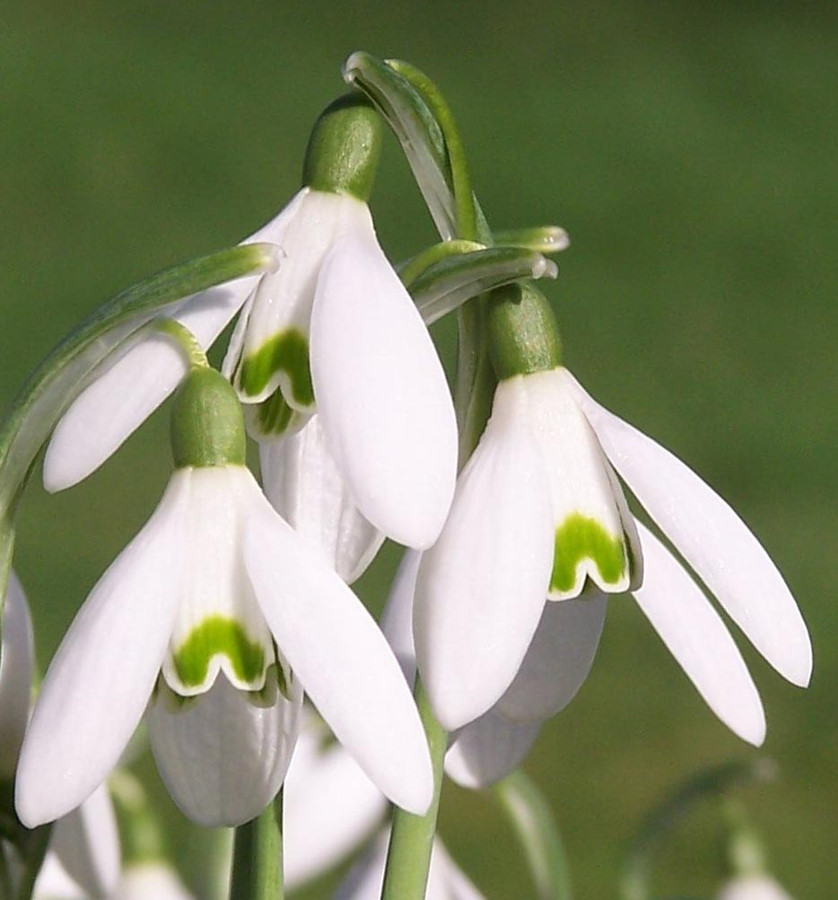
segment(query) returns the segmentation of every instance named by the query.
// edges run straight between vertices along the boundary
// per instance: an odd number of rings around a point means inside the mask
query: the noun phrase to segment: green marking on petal
[[[227,657],[237,678],[242,682],[251,683],[261,682],[265,666],[265,656],[263,648],[259,643],[250,640],[239,622],[219,616],[211,616],[195,628],[173,656],[174,667],[178,677],[185,687],[195,687],[205,683],[211,660],[219,654]]]
[[[256,419],[258,423],[258,427],[261,434],[279,436],[286,432],[293,418],[294,412],[283,396],[281,391],[277,390],[268,398],[257,405]]]
[[[590,559],[595,563],[604,584],[617,584],[624,576],[628,562],[622,536],[612,537],[598,521],[578,513],[573,513],[556,529],[553,568],[550,585],[550,591],[566,592],[573,588],[576,581],[577,566],[585,559]]]
[[[284,371],[289,378],[292,399],[302,406],[311,406],[315,402],[309,362],[309,350],[307,337],[297,329],[290,329],[274,336],[263,344],[259,350],[242,360],[238,380],[240,391],[249,396],[256,396],[264,390],[277,372]]]

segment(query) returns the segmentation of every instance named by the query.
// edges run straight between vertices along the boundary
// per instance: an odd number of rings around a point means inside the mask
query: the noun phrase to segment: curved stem
[[[561,838],[549,805],[533,780],[519,769],[494,785],[494,794],[505,811],[514,827],[529,864],[536,888],[536,896],[541,900],[571,900],[572,896],[567,859]]]
[[[282,829],[282,791],[272,803],[268,806],[259,817],[235,829],[233,864],[230,892],[230,900],[283,900]]]
[[[428,812],[423,816],[417,816],[397,807],[394,813],[381,900],[424,900],[438,813],[443,773],[444,756],[447,748],[447,734],[434,716],[421,681],[417,675],[414,693],[421,720],[427,734],[434,775],[434,795]]]
[[[152,320],[150,324],[150,330],[158,332],[171,340],[181,352],[190,369],[207,368],[209,365],[206,353],[194,333],[176,319],[166,317]]]

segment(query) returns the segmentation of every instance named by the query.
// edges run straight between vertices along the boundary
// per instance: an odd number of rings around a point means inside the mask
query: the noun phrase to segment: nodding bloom
[[[441,530],[453,496],[456,473],[457,440],[455,414],[443,370],[421,315],[379,246],[367,203],[381,142],[378,115],[359,99],[330,106],[315,126],[306,160],[303,188],[274,220],[244,242],[265,241],[277,246],[278,269],[257,278],[249,277],[188,299],[170,313],[206,348],[241,308],[223,367],[247,408],[248,430],[261,441],[274,441],[299,429],[317,411],[326,447],[361,514],[378,530],[402,544],[423,548],[431,545]],[[54,431],[44,462],[44,484],[52,492],[75,484],[100,465],[171,392],[189,368],[166,336],[156,335],[104,363],[96,377],[69,408]]]
[[[563,660],[549,631],[545,605],[578,598],[587,609],[574,627],[595,648],[605,611],[604,595],[630,592],[712,709],[739,735],[757,745],[764,739],[765,721],[759,696],[725,625],[693,580],[665,546],[630,514],[617,475],[623,479],[644,509],[752,643],[781,674],[796,685],[807,685],[811,671],[811,643],[799,610],[779,572],[751,532],[728,505],[671,453],[597,404],[560,363],[556,346],[536,349],[534,365],[522,366],[517,345],[496,363],[499,378],[490,419],[474,453],[462,473],[448,521],[438,542],[424,555],[418,574],[414,620],[418,665],[438,719],[449,731],[461,727],[497,704],[508,718],[533,722],[553,714],[564,703]],[[525,306],[538,292],[519,289],[517,306]],[[532,353],[532,329],[528,330],[527,352]]]
[[[411,694],[385,639],[360,602],[330,566],[274,511],[244,464],[245,438],[240,406],[229,383],[212,369],[197,369],[187,378],[176,399],[171,425],[175,472],[152,518],[101,578],[81,609],[51,663],[21,751],[16,799],[19,817],[30,827],[59,817],[89,795],[115,765],[150,700],[150,741],[163,778],[183,812],[203,825],[235,825],[254,817],[270,802],[282,782],[295,741],[304,689],[340,740],[386,797],[414,812],[424,813],[432,793],[432,774],[427,744]]]

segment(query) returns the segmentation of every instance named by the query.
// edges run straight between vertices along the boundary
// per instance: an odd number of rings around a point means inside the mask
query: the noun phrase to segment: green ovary
[[[265,656],[263,648],[259,643],[250,640],[239,622],[219,616],[212,616],[195,628],[173,656],[174,667],[178,677],[185,687],[197,687],[205,682],[211,661],[216,655],[226,656],[236,677],[243,683],[255,684],[261,681],[265,670]]]
[[[622,537],[612,537],[598,521],[574,512],[556,529],[553,567],[550,585],[551,591],[567,592],[575,585],[577,566],[585,559],[591,559],[597,567],[603,581],[607,584],[617,584],[624,575],[627,563]]]
[[[277,372],[284,371],[290,380],[291,395],[294,401],[302,406],[311,406],[314,402],[314,394],[310,371],[308,342],[306,336],[296,329],[290,329],[276,335],[261,346],[259,350],[242,360],[238,378],[239,388],[249,396],[256,396],[264,390]]]

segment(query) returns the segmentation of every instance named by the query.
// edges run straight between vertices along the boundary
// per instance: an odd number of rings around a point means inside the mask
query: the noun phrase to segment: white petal
[[[677,661],[710,707],[727,726],[745,740],[757,746],[761,745],[765,736],[765,719],[761,701],[743,660],[724,623],[688,573],[650,531],[638,523],[646,566],[644,584],[634,595],[638,604]]]
[[[107,570],[88,597],[63,640],[49,668],[24,741],[17,775],[16,806],[20,818],[29,828],[61,817],[87,798],[113,768],[140,719],[153,688],[169,638],[178,603],[176,573],[178,564],[179,483],[173,480],[150,521]]]
[[[758,874],[740,876],[733,879],[726,884],[717,895],[716,900],[794,900],[777,881],[768,875]]]
[[[134,863],[127,867],[117,888],[108,900],[170,900],[194,900],[193,895],[186,890],[177,874],[167,863],[161,862]]]
[[[599,642],[606,614],[606,594],[595,593],[578,599],[547,604],[531,644],[515,679],[497,705],[498,711],[511,720],[523,722],[547,719],[560,711],[573,699],[590,671]]]
[[[119,876],[120,862],[120,846],[114,809],[106,785],[101,785],[77,808],[56,822],[50,841],[50,849],[57,857],[66,873],[91,897],[109,896],[116,885]]]
[[[540,618],[549,584],[553,553],[553,526],[545,485],[546,478],[540,456],[526,424],[526,408],[519,393],[497,391],[492,417],[476,450],[460,478],[451,513],[439,541],[423,557],[417,581],[414,614],[414,635],[419,670],[438,719],[448,731],[455,730],[488,710],[498,700],[516,675]]]
[[[326,448],[319,417],[315,414],[301,430],[280,440],[263,442],[259,444],[263,488],[267,497],[278,512],[310,545],[321,550],[329,563],[347,583],[351,583],[363,573],[381,546],[384,536],[362,516],[349,493],[341,475]]]
[[[287,770],[296,739],[302,690],[296,678],[290,680],[288,700],[277,691],[275,702],[266,707],[256,706],[245,693],[232,686],[224,675],[219,675],[210,691],[177,710],[170,709],[164,696],[158,695],[149,712],[149,731],[152,747],[160,774],[174,800],[187,817],[204,826],[237,826],[258,816],[277,794]]]
[[[328,447],[364,516],[391,538],[408,546],[424,549],[434,542],[444,523],[453,495],[456,474],[457,434],[453,405],[440,361],[418,311],[378,245],[371,227],[337,242],[324,261],[318,280],[311,322],[311,367],[317,404]]]
[[[225,360],[225,371],[234,371],[234,383],[243,402],[254,403],[264,401],[279,387],[288,403],[295,409],[310,409],[311,401],[299,391],[304,383],[310,392],[307,361],[284,356],[282,367],[277,365],[275,341],[285,335],[295,335],[298,351],[308,344],[310,319],[317,277],[322,261],[337,237],[359,220],[370,219],[366,205],[351,197],[304,188],[286,209],[282,234],[271,239],[279,245],[279,266],[277,271],[264,276],[249,307],[246,326]],[[298,363],[292,372],[286,367],[290,363]]]
[[[312,724],[303,730],[285,781],[283,802],[286,825],[283,835],[285,888],[291,890],[338,864],[364,841],[383,817],[387,806],[385,799],[348,753],[338,744],[321,750],[322,732]]]
[[[483,900],[483,896],[457,865],[446,849],[441,840],[435,839],[433,847],[426,896],[426,900]]]
[[[2,645],[0,649],[0,779],[11,779],[14,774],[29,715],[31,695],[34,655],[32,625],[28,605],[20,583],[14,572],[10,572],[2,618]]]
[[[381,628],[398,660],[406,679],[410,684],[414,681],[416,669],[416,658],[413,634],[413,615],[415,587],[422,556],[421,552],[408,549],[404,554],[391,584],[389,596],[380,620]]]
[[[60,491],[81,481],[94,471],[118,449],[122,444],[173,391],[189,369],[182,352],[170,339],[158,334],[153,334],[133,346],[115,362],[107,359],[91,384],[74,400],[57,425],[46,451],[43,471],[44,487],[51,492]],[[210,289],[187,300],[170,316],[191,330],[204,348],[211,344],[238,310],[255,284],[256,276],[249,276],[223,286]]]
[[[630,558],[624,534],[623,513],[627,512],[621,489],[610,468],[594,432],[567,386],[562,367],[508,380],[520,381],[526,396],[532,429],[542,454],[556,530],[554,563],[550,591],[550,599],[561,600],[574,598],[582,592],[589,578],[601,590],[613,593],[624,593],[631,583]]]
[[[612,463],[653,519],[763,656],[788,680],[801,686],[807,685],[811,676],[812,658],[811,642],[799,610],[781,575],[756,538],[730,506],[693,472],[671,453],[597,404],[568,374],[581,404]]]
[[[44,487],[51,492],[62,490],[80,482],[106,461],[173,391],[188,369],[182,353],[169,339],[152,334],[117,358],[107,358],[93,381],[73,402],[58,423],[46,451],[43,469]],[[248,276],[197,294],[187,299],[168,315],[190,330],[205,350],[210,346],[251,294],[262,276]],[[279,241],[300,199],[298,195],[281,213],[242,243]]]
[[[449,778],[466,788],[479,789],[487,787],[510,773],[521,764],[533,745],[542,727],[543,721],[513,722],[501,715],[495,707],[460,731],[448,749],[445,759],[445,771]],[[547,604],[551,606],[566,604]]]
[[[34,886],[33,900],[89,900],[89,896],[67,873],[53,852],[48,852],[40,869]]]
[[[244,557],[259,603],[279,647],[324,719],[375,784],[394,802],[412,812],[423,815],[430,802],[434,783],[426,739],[409,688],[385,639],[368,612],[339,576],[278,516],[265,500],[262,505],[254,504],[245,529]]]

